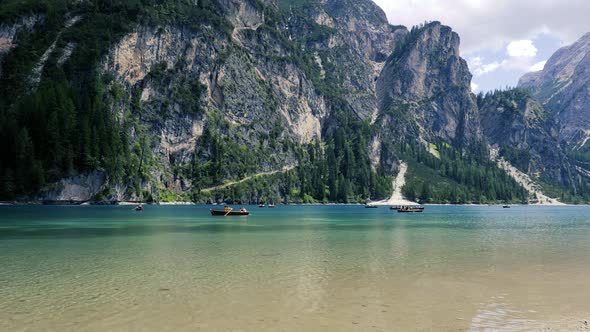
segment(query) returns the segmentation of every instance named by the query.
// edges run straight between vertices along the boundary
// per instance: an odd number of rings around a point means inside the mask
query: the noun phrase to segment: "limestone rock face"
[[[64,179],[50,187],[40,195],[39,199],[47,201],[77,201],[79,202],[88,201],[94,198],[97,193],[101,191],[106,183],[106,175],[102,172],[95,171],[77,176]]]
[[[459,55],[459,36],[448,27],[437,22],[433,22],[411,32],[388,59],[377,81],[377,96],[380,109],[384,117],[384,129],[397,122],[397,129],[406,136],[431,142],[441,140],[461,146],[466,146],[481,139],[478,111],[474,95],[470,91],[471,74],[466,63]]]
[[[374,121],[379,111],[379,107],[376,97],[376,79],[379,75],[388,56],[407,33],[407,29],[403,27],[393,27],[388,23],[384,12],[371,1],[331,0],[321,0],[317,6],[306,6],[302,8],[289,7],[288,12],[287,25],[290,39],[294,40],[303,41],[305,45],[302,51],[314,52],[315,56],[315,62],[322,81],[330,85],[337,85],[340,92],[347,97],[348,104],[359,118]],[[323,34],[324,38],[317,38]]]
[[[15,47],[17,42],[16,38],[18,33],[24,29],[29,31],[34,28],[37,23],[43,19],[43,17],[39,15],[34,15],[30,16],[22,17],[15,22],[6,24],[0,24],[0,55],[8,52]]]
[[[569,144],[573,146],[582,142],[589,136],[590,130],[590,32],[572,45],[559,49],[548,61],[542,71],[525,75],[519,82],[519,87],[531,89],[534,95],[551,115],[559,123],[560,133],[563,139]]]
[[[160,166],[153,176],[173,191],[185,191],[191,187],[190,183],[174,176],[170,170],[177,165],[189,164],[193,157],[195,144],[210,121],[211,111],[217,112],[239,132],[238,142],[255,149],[259,135],[270,133],[277,122],[283,125],[282,137],[287,137],[300,144],[323,138],[323,134],[331,128],[329,117],[335,108],[345,107],[362,119],[374,120],[379,111],[376,93],[376,79],[395,46],[408,33],[404,27],[394,28],[388,24],[384,12],[371,1],[323,1],[317,6],[283,9],[283,20],[278,22],[265,17],[264,7],[257,6],[252,1],[217,1],[223,14],[234,27],[229,37],[212,27],[194,28],[171,24],[156,27],[139,25],[118,41],[102,61],[103,72],[115,76],[115,82],[124,88],[127,98],[115,107],[120,116],[132,109],[133,95],[138,93],[140,101],[140,121],[148,127],[152,136],[159,142],[152,150]],[[275,160],[262,165],[260,170],[274,169],[293,163],[293,156],[284,155],[277,149]],[[202,86],[202,94],[187,102],[187,94],[178,94],[187,84],[198,84]],[[312,63],[304,64],[297,60],[299,51],[312,54]],[[334,98],[328,94],[331,89],[347,97],[344,103],[335,103]],[[263,5],[279,10],[277,2],[267,1]],[[293,49],[293,45],[300,45],[300,49]],[[193,112],[189,107],[202,111]]]
[[[566,154],[560,146],[559,141],[558,126],[548,115],[541,105],[524,92],[515,90],[496,93],[490,96],[484,100],[480,108],[482,129],[487,141],[493,146],[499,150],[501,154],[521,171],[534,177],[543,176],[563,185],[568,185],[572,182],[571,173],[571,167]]]
[[[20,32],[31,32],[39,22],[42,22],[44,18],[42,15],[31,15],[18,18],[17,20],[10,23],[6,23],[0,24],[0,63],[3,57],[12,50],[18,45],[18,41],[17,37]],[[0,65],[0,78],[2,75],[2,69]]]

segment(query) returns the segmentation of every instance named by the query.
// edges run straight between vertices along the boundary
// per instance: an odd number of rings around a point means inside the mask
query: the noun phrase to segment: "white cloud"
[[[473,54],[483,49],[502,50],[508,42],[513,40],[530,39],[541,33],[548,33],[556,36],[566,44],[570,44],[590,30],[588,23],[587,16],[590,11],[590,1],[585,0],[439,0],[373,0],[385,10],[391,24],[402,24],[410,27],[423,22],[437,20],[451,27],[461,35],[462,42],[461,49],[464,54]]]
[[[478,67],[482,65],[484,59],[480,56],[477,56],[470,58],[468,61],[470,67]]]
[[[489,73],[493,72],[500,68],[506,64],[505,60],[501,62],[495,61],[491,63],[482,65],[479,69],[480,70],[476,70],[476,74],[479,76]]]
[[[472,81],[471,84],[471,90],[472,92],[476,92],[477,91],[479,87],[477,83],[476,85],[476,83]]]
[[[507,64],[507,60],[500,61],[494,61],[490,63],[484,63],[484,59],[479,56],[475,56],[477,57],[469,58],[468,63],[470,70],[476,77],[484,75],[495,71]]]
[[[529,68],[529,71],[533,72],[540,71],[544,69],[545,65],[547,62],[547,60],[543,61],[542,61],[535,64]]]
[[[523,52],[519,53],[515,51],[513,54],[520,54],[521,56],[513,56],[505,59],[488,62],[486,63],[485,59],[481,56],[469,57],[467,59],[469,68],[474,77],[480,77],[497,71],[501,69],[513,71],[519,71],[523,73],[531,71],[535,71],[542,70],[546,62],[544,61],[538,63],[534,63],[534,58],[526,56],[521,55],[527,53]]]
[[[503,66],[507,69],[513,70],[520,71],[523,73],[528,72],[530,67],[532,67],[534,64],[535,59],[531,57],[509,57],[505,62],[505,66]]]
[[[511,41],[506,48],[507,52],[510,57],[535,57],[537,53],[537,49],[531,40],[525,39],[527,40],[519,40]]]

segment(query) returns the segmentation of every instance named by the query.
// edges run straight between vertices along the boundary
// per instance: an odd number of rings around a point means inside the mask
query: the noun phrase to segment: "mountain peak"
[[[587,61],[587,56],[590,52],[590,31],[571,45],[563,47],[556,51],[547,62],[543,70],[539,72],[525,74],[519,82],[518,87],[540,89],[544,86],[551,85],[553,81],[565,82],[571,79],[575,74],[577,68],[583,61]]]
[[[576,144],[579,139],[585,140],[590,129],[590,33],[587,33],[573,44],[560,49],[552,55],[542,71],[524,75],[519,82],[519,87],[530,89],[534,95],[545,107],[551,113],[555,114],[561,126],[561,133],[564,139],[571,144]]]
[[[459,56],[460,37],[449,27],[437,21],[413,27],[388,60],[379,79],[377,91],[381,110],[388,111],[407,107],[407,112],[414,115],[407,117],[418,123],[419,132],[414,132],[413,135],[419,135],[421,139],[433,141],[440,139],[461,145],[466,144],[479,137],[477,107],[470,91],[471,76],[466,61]]]

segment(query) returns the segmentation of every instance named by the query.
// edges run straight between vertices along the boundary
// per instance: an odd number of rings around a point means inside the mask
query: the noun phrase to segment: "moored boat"
[[[249,215],[249,210],[248,212],[245,208],[241,208],[235,212],[232,208],[226,207],[222,210],[217,210],[211,209],[210,211],[212,216],[245,216]]]
[[[271,203],[270,204],[269,203],[267,207],[270,208],[275,208],[275,204]]]
[[[503,207],[504,209],[511,208],[509,205],[504,205]]]
[[[424,211],[424,207],[420,206],[402,206],[397,209],[398,213],[420,213]]]

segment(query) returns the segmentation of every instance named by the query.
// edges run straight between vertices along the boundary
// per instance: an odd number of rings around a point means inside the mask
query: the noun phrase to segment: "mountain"
[[[562,168],[561,176],[557,174],[546,177],[568,187],[569,194],[573,193],[578,196],[588,196],[588,184],[590,177],[590,145],[587,144],[590,133],[590,35],[589,32],[573,44],[562,48],[555,52],[547,62],[543,70],[525,75],[519,80],[519,88],[529,91],[534,99],[538,101],[544,109],[547,118],[555,124],[553,131],[557,134],[558,144],[551,143],[553,146],[558,145],[562,152],[560,157]],[[550,157],[549,161],[555,159]]]
[[[415,138],[428,142],[442,140],[460,146],[469,144],[480,139],[478,112],[475,98],[470,89],[471,76],[466,63],[459,55],[459,36],[448,27],[434,21],[420,28],[414,28],[397,47],[388,59],[377,81],[377,93],[380,109],[387,115],[392,115],[386,122],[404,120],[402,125],[395,132],[406,131]]]
[[[208,0],[190,1],[168,0],[27,1],[7,0],[0,7],[0,199],[110,202],[124,200],[220,202],[284,201],[289,202],[357,202],[389,198],[393,179],[403,161],[409,166],[403,191],[407,198],[428,202],[470,202],[527,201],[532,193],[490,158],[497,147],[506,158],[519,154],[504,147],[511,146],[531,152],[530,158],[509,158],[525,172],[542,175],[561,190],[579,189],[568,173],[573,166],[559,161],[563,155],[550,118],[535,101],[514,101],[515,107],[501,116],[495,114],[512,95],[476,98],[470,91],[471,75],[459,52],[460,38],[451,28],[434,21],[410,28],[390,25],[383,11],[370,0]]]
[[[561,136],[569,145],[583,144],[590,134],[590,32],[572,45],[559,49],[547,62],[542,71],[528,74],[521,78],[518,86],[532,91],[535,98],[541,102],[547,111],[551,113],[559,124]]]
[[[470,90],[471,76],[466,61],[459,54],[460,38],[451,28],[438,22],[431,22],[411,29],[389,56],[377,81],[377,94],[380,112],[374,124],[376,131],[372,144],[373,148],[381,151],[379,162],[389,166],[392,160],[402,159],[409,163],[409,178],[403,190],[406,197],[424,202],[454,202],[527,200],[527,195],[518,184],[490,161],[486,142],[482,133],[476,97]]]
[[[572,186],[571,164],[569,164],[568,157],[560,145],[559,128],[554,120],[536,100],[525,90],[515,89],[504,91],[498,91],[487,94],[484,98],[480,98],[480,109],[482,129],[487,139],[498,151],[500,156],[504,158],[524,173],[534,177],[542,177],[565,187]]]

